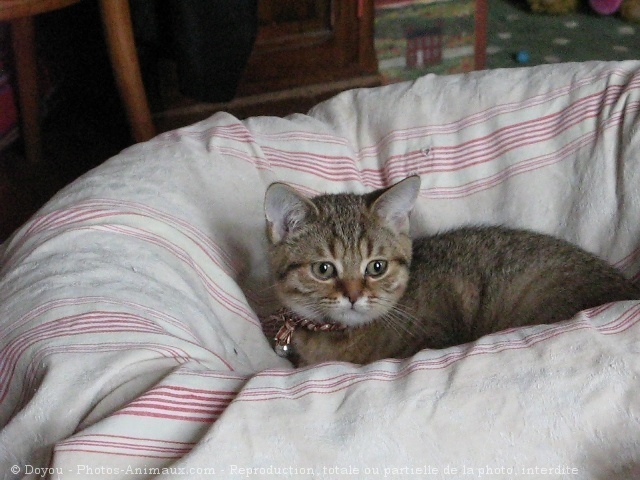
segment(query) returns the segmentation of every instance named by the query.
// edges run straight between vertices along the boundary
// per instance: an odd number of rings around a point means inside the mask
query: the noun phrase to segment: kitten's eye
[[[335,266],[329,262],[318,262],[311,264],[311,270],[314,276],[321,280],[327,280],[335,276],[336,272]]]
[[[384,260],[373,260],[367,264],[365,271],[365,275],[369,276],[374,277],[380,276],[386,272],[388,264],[388,262]]]

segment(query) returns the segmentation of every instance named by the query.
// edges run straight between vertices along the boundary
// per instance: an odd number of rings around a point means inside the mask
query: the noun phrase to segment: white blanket
[[[640,62],[573,64],[482,72],[448,77],[426,76],[414,82],[344,93],[300,116],[252,118],[242,122],[225,113],[129,148],[62,191],[0,248],[0,478],[119,478],[255,478],[562,478],[597,479],[640,477],[640,302],[622,302],[585,311],[563,324],[517,329],[485,337],[474,343],[438,351],[424,351],[407,360],[381,361],[367,366],[333,363],[297,370],[274,354],[261,330],[259,317],[277,309],[267,270],[262,204],[265,188],[273,181],[286,181],[308,193],[373,190],[418,172],[423,185],[412,221],[415,235],[471,223],[505,224],[555,234],[600,255],[632,278],[640,272]]]

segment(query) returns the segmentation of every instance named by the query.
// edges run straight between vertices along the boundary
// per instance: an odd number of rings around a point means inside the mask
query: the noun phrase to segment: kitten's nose
[[[343,294],[348,298],[352,305],[355,304],[362,294],[363,289],[362,282],[358,280],[353,280],[349,279],[342,282],[343,290]]]

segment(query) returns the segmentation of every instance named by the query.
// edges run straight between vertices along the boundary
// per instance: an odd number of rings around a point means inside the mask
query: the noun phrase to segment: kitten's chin
[[[376,317],[372,311],[355,310],[350,308],[337,308],[327,311],[324,315],[319,313],[316,309],[307,308],[299,305],[287,305],[291,310],[301,317],[311,320],[318,323],[329,322],[340,324],[349,327],[355,327],[364,325],[373,321]]]
[[[350,327],[356,327],[364,325],[373,321],[375,318],[370,311],[364,312],[352,309],[338,309],[329,313],[329,318],[334,322]]]

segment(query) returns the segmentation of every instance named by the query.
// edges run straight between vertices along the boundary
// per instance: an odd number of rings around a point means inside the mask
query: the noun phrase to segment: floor
[[[81,2],[76,6],[50,15],[39,24],[39,31],[56,40],[41,47],[65,66],[65,82],[50,95],[47,107],[50,112],[44,124],[44,162],[36,168],[26,165],[19,143],[0,153],[0,241],[5,239],[57,191],[78,176],[104,161],[132,143],[117,92],[111,78],[109,63],[102,39],[99,15],[92,2]],[[487,68],[513,67],[563,61],[598,59],[620,60],[634,57],[640,50],[640,27],[612,17],[598,17],[588,12],[556,17],[529,14],[520,4],[510,3],[517,0],[489,0],[488,49]],[[74,16],[80,14],[85,17],[85,22],[78,22]],[[55,78],[60,72],[50,71],[49,75]],[[64,28],[71,22],[75,28]]]
[[[616,15],[608,16],[599,16],[586,7],[575,13],[556,16],[531,14],[521,0],[489,0],[487,68],[503,68],[563,62],[597,60],[627,60],[640,58],[640,25],[625,21]]]

